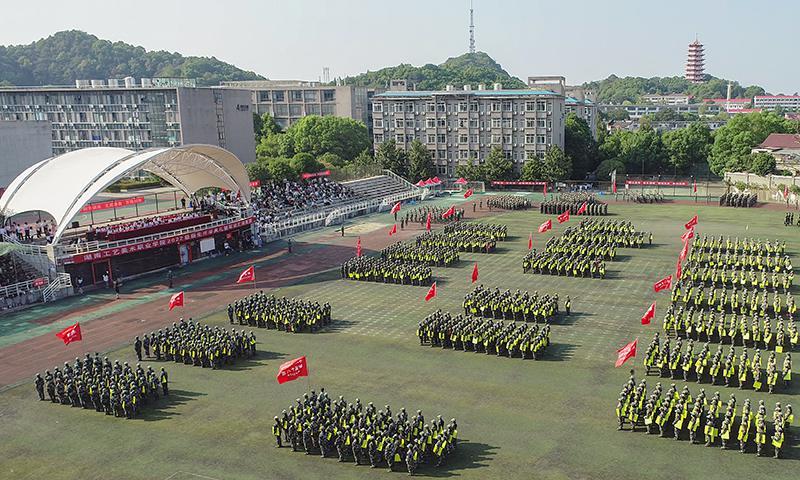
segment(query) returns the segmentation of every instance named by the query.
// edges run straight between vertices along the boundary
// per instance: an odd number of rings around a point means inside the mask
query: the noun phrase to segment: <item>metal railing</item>
[[[46,302],[57,299],[60,292],[65,289],[71,289],[72,285],[71,276],[66,273],[58,273],[54,279],[42,290],[43,301]]]
[[[109,242],[91,241],[93,242],[84,242],[68,245],[61,245],[57,246],[57,256],[61,257],[107,249],[119,248],[130,245],[153,241],[168,237],[176,236],[225,225],[239,221],[244,218],[237,216],[235,217],[229,217],[211,222],[195,225],[176,230],[165,231],[144,236]]]
[[[49,284],[49,280],[45,277],[42,278],[30,280],[0,287],[0,298],[9,297],[16,297],[22,295],[26,295],[31,292],[35,292],[44,288]],[[44,281],[44,283],[40,282]]]

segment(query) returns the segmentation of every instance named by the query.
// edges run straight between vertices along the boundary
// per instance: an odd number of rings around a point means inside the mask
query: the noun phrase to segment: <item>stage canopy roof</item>
[[[42,211],[51,215],[55,220],[57,227],[53,242],[57,243],[72,218],[98,194],[131,172],[145,170],[161,178],[190,195],[205,187],[217,187],[240,193],[243,199],[250,201],[249,179],[244,164],[232,153],[218,146],[196,144],[176,147],[150,149],[136,152],[127,149],[106,147],[86,148],[47,159],[30,167],[14,179],[0,199],[0,215],[7,217],[33,211]]]

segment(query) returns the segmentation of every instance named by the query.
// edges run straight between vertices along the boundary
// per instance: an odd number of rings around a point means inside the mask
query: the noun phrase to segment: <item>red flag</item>
[[[394,223],[389,232],[389,236],[391,236],[397,233],[397,225],[395,224]]]
[[[551,220],[547,220],[547,221],[543,223],[539,226],[538,231],[539,233],[543,233],[551,229],[552,227],[552,222]]]
[[[546,198],[547,192],[547,184],[545,181],[543,189],[543,194]]]
[[[681,235],[681,241],[686,242],[690,239],[694,237],[694,228],[691,228]]]
[[[455,214],[455,205],[451,205],[451,207],[446,211],[442,214],[442,218],[448,218],[453,215]]]
[[[465,199],[470,197],[473,193],[473,189],[471,188],[468,188],[464,194],[464,197]]]
[[[182,291],[172,295],[169,301],[169,311],[176,307],[182,307],[184,304],[184,292]]]
[[[533,244],[533,240],[532,233],[529,233],[528,249],[531,250],[532,250]]]
[[[685,260],[686,257],[688,253],[689,241],[688,243],[688,240],[683,243],[683,247],[679,255],[679,262]]]
[[[625,363],[629,359],[636,356],[636,350],[638,339],[637,339],[632,342],[627,344],[623,347],[617,350],[617,359],[614,367],[619,367]]]
[[[647,325],[651,323],[651,321],[655,316],[656,302],[654,301],[645,313],[643,317],[641,319],[641,324],[643,325]]]
[[[693,179],[693,193],[697,193],[697,188],[696,179]]]
[[[401,207],[401,203],[399,202],[397,202],[392,208],[390,212],[392,214],[394,214],[400,211]]]
[[[356,245],[357,253],[356,251],[357,257],[361,257],[362,255],[362,248],[360,235],[357,240],[357,247]]]
[[[430,231],[431,229],[431,214],[430,211],[427,215],[426,222],[426,231]]]
[[[681,279],[682,271],[682,267],[681,260],[679,259],[676,264],[676,271],[675,275],[676,281],[679,281]]]
[[[667,290],[672,288],[672,275],[671,275],[659,281],[654,284],[654,290],[656,293],[666,289]]]
[[[560,224],[569,221],[570,217],[569,209],[565,211],[565,212],[560,215],[558,215],[557,219]]]
[[[436,296],[437,295],[436,282],[433,282],[433,283],[430,288],[425,297],[426,302],[430,300]]]
[[[67,327],[55,335],[64,342],[65,346],[72,342],[82,340],[82,336],[80,326],[77,321],[74,325]]]
[[[279,384],[282,384],[296,379],[300,377],[308,377],[308,370],[306,358],[307,357],[303,356],[284,363],[280,365],[276,378]]]
[[[247,282],[254,282],[255,280],[254,266],[251,266],[241,273],[236,283],[239,284]]]
[[[690,229],[696,225],[697,225],[698,221],[698,215],[695,215],[690,221],[685,224],[685,229],[689,230]]]
[[[586,211],[588,204],[587,202],[583,202],[581,206],[577,211],[577,215],[580,215],[586,212]]]
[[[789,189],[788,185],[785,185],[784,189],[783,194],[784,199],[788,199],[789,193]]]
[[[475,263],[472,273],[471,280],[472,278],[472,283],[474,283],[478,280],[479,274],[478,269],[478,265],[479,264]]]

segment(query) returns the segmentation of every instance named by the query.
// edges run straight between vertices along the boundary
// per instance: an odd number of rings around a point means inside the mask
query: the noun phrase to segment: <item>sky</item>
[[[0,34],[0,45],[27,44],[61,30],[79,29],[105,39],[140,45],[147,49],[176,51],[186,55],[212,56],[272,79],[319,80],[323,67],[330,67],[331,77],[342,77],[401,63],[417,65],[440,62],[468,51],[469,0],[337,0],[191,0],[137,0],[130,2],[83,0],[58,1],[33,0],[14,3],[12,15],[18,21],[4,21]],[[763,86],[771,93],[792,93],[800,91],[800,64],[791,30],[800,13],[800,0],[769,0],[757,3],[740,0],[673,0],[666,2],[623,0],[598,1],[474,0],[476,50],[488,53],[511,74],[523,79],[531,75],[565,75],[570,85],[604,78],[613,73],[619,76],[670,76],[683,74],[687,45],[697,37],[706,47],[706,72],[715,76]]]

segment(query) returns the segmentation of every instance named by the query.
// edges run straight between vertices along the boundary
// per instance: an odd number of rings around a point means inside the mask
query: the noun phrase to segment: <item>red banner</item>
[[[542,186],[547,184],[547,182],[541,181],[492,181],[491,184],[493,186],[505,186],[509,185],[524,186]]]
[[[331,172],[330,170],[324,170],[324,171],[313,173],[303,173],[301,174],[301,178],[305,180],[314,178],[330,176]]]
[[[626,185],[641,186],[661,186],[684,187],[688,187],[689,183],[685,181],[655,181],[633,180],[626,180]]]
[[[254,187],[253,188],[262,186],[260,180],[255,180],[249,182],[250,187]]]
[[[32,283],[32,286],[37,288],[43,286],[47,284],[47,279],[43,278],[44,277],[41,277],[34,279]]]
[[[116,256],[148,250],[165,246],[177,244],[200,239],[240,228],[254,223],[254,217],[250,217],[245,219],[225,225],[180,235],[147,242],[138,243],[116,248],[111,248],[90,253],[73,255],[70,263],[81,263],[89,261],[102,260]]]
[[[134,197],[123,199],[89,204],[83,207],[80,211],[82,213],[87,213],[95,211],[117,208],[127,206],[143,203],[145,199],[143,196]]]

